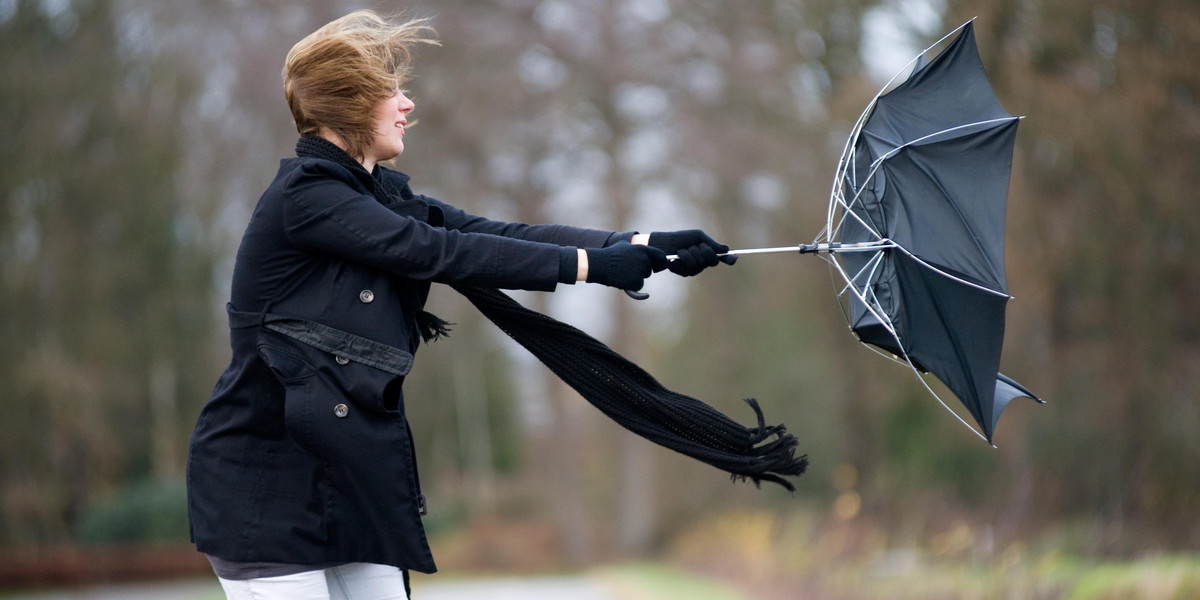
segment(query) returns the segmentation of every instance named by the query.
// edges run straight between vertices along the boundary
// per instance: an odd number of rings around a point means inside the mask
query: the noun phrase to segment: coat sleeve
[[[446,228],[464,232],[483,233],[518,239],[575,247],[590,248],[599,248],[621,239],[627,240],[631,234],[627,235],[604,230],[581,228],[563,225],[534,225],[496,221],[470,214],[460,209],[425,195],[424,200],[441,209],[444,215]]]
[[[481,285],[511,289],[553,290],[558,282],[563,249],[554,244],[506,237],[485,227],[469,231],[431,226],[421,221],[392,212],[371,196],[360,192],[339,179],[338,166],[310,161],[286,176],[281,192],[283,205],[283,226],[290,243],[304,249],[333,255],[409,278],[451,284]]]

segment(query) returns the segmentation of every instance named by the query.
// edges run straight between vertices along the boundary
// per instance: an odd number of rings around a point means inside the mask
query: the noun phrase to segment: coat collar
[[[339,164],[359,175],[368,175],[374,182],[377,189],[392,199],[410,199],[414,196],[408,185],[410,177],[406,174],[376,165],[369,175],[363,165],[338,146],[319,136],[311,134],[304,134],[298,139],[295,150],[298,157],[325,159]],[[380,201],[389,202],[381,197]]]

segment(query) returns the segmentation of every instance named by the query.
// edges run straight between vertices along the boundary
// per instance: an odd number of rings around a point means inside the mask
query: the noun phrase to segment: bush
[[[109,497],[96,501],[85,508],[79,522],[77,537],[80,542],[89,543],[178,542],[189,541],[186,489],[184,481],[144,481],[130,484],[120,489]]]

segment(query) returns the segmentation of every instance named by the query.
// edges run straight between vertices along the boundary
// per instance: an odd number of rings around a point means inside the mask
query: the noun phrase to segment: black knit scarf
[[[768,425],[756,400],[746,399],[756,416],[758,425],[747,428],[702,401],[665,388],[648,373],[607,346],[576,328],[525,307],[497,289],[467,286],[452,286],[492,322],[535,356],[553,372],[603,413],[624,427],[649,440],[730,473],[732,478],[753,481],[756,485],[763,481],[776,483],[791,491],[795,487],[783,476],[800,476],[808,465],[807,456],[794,456],[798,440],[781,425]],[[363,168],[338,147],[316,136],[303,136],[296,147],[300,156],[313,156]],[[446,334],[444,322],[429,315],[435,322],[433,337]],[[390,194],[398,190],[384,189]]]

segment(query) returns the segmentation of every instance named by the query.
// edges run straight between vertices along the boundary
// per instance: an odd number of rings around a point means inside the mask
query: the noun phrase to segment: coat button
[[[345,365],[349,363],[350,359],[344,356],[338,355],[335,358],[335,362],[340,365]]]
[[[343,403],[338,403],[334,408],[334,413],[337,418],[345,418],[348,414],[348,406]]]
[[[369,303],[373,302],[374,298],[374,294],[372,290],[368,289],[365,289],[360,292],[359,297],[360,301],[364,303]]]

